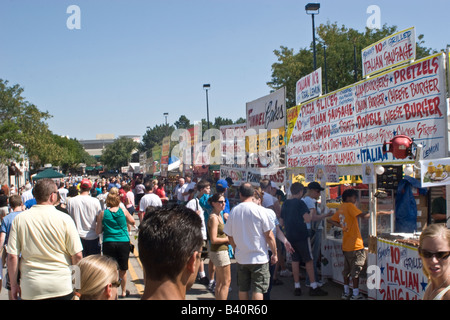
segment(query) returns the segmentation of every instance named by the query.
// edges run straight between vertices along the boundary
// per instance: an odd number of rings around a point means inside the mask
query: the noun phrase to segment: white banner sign
[[[366,163],[393,163],[406,161],[392,157],[392,153],[383,153],[382,146],[396,135],[406,135],[414,139],[415,143],[423,145],[422,152],[422,160],[447,157],[446,136],[447,107],[446,102],[444,58],[443,54],[436,54],[404,67],[400,67],[315,99],[300,106],[300,110],[287,146],[287,167],[303,167],[320,165],[360,165]]]
[[[254,129],[256,130],[255,134],[259,134],[258,129],[276,129],[282,127],[284,128],[286,124],[286,115],[285,92],[285,87],[273,92],[273,93],[253,101],[246,104],[246,109],[247,129]]]
[[[322,69],[320,68],[297,81],[296,86],[296,105],[300,104],[308,100],[318,97],[322,94]]]
[[[362,67],[363,77],[369,76],[375,73],[391,68],[408,61],[414,60],[416,55],[416,49],[415,28],[412,27],[408,29],[400,31],[373,44],[367,47],[362,50]]]
[[[220,169],[220,178],[222,179],[231,178],[233,183],[233,185],[237,185],[238,186],[242,183],[247,181],[247,173],[246,169],[242,169],[238,168],[221,166]]]
[[[377,265],[381,271],[380,287],[377,293],[377,300],[421,300],[425,291],[427,283],[427,279],[424,275],[422,269],[422,261],[419,256],[416,248],[385,240],[378,239],[377,244]]]

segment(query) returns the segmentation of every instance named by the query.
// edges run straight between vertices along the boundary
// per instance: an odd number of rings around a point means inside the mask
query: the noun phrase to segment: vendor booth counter
[[[395,214],[376,214],[376,220],[377,236],[369,236],[370,221],[366,219],[358,219],[367,255],[366,266],[366,271],[361,275],[359,288],[361,292],[367,295],[368,299],[379,300],[418,300],[422,299],[428,281],[422,270],[422,261],[418,254],[419,237],[421,229],[427,225],[428,209],[426,195],[415,194],[414,198],[417,206],[417,232],[407,233],[395,233]],[[322,241],[322,257],[321,264],[322,277],[343,285],[342,271],[344,267],[344,257],[342,251],[342,234],[339,228],[331,227],[328,223],[327,232]],[[395,204],[395,189],[388,189],[381,197],[376,199],[378,212],[394,212]],[[367,189],[360,189],[357,206],[364,212],[368,210],[369,204],[369,193]],[[336,208],[336,203],[330,207]]]

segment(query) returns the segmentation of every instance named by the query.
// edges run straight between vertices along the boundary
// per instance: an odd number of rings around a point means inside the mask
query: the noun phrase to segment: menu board
[[[362,52],[362,68],[363,78],[389,68],[394,67],[405,62],[413,60],[416,58],[416,45],[415,28],[412,27],[405,30],[400,31],[378,41],[363,49]]]
[[[422,160],[446,157],[446,116],[447,112],[445,83],[444,54],[437,54],[417,61],[407,66],[397,68],[302,104],[288,141],[287,152],[287,167],[300,167],[321,165],[360,165],[366,163],[397,163],[405,160],[393,158],[392,153],[383,153],[382,146],[396,135],[406,135],[412,138],[416,144],[422,144]]]

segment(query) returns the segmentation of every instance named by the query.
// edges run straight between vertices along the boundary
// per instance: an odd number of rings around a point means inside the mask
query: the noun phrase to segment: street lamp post
[[[206,91],[206,98],[207,114],[207,125],[209,131],[210,128],[209,117],[209,113],[208,96],[208,91],[210,88],[210,84],[204,84],[203,87]]]
[[[316,70],[317,69],[316,58],[315,29],[314,15],[319,14],[320,4],[321,3],[308,3],[305,7],[306,13],[311,15],[312,17],[312,22],[313,42],[313,50],[314,66],[314,70]]]
[[[168,125],[167,121],[168,113],[166,112],[162,114],[165,116],[165,120],[166,132],[166,137],[168,133]]]

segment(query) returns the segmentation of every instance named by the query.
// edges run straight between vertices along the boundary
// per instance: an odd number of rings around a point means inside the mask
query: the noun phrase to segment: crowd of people
[[[355,207],[357,194],[352,188],[343,193],[343,203],[337,211],[322,212],[318,203],[323,188],[316,181],[307,185],[292,183],[288,197],[268,179],[262,180],[257,188],[248,182],[237,186],[240,202],[231,208],[228,196],[231,179],[193,181],[190,176],[178,178],[176,186],[169,186],[165,180],[121,177],[53,181],[49,179],[42,179],[15,192],[2,188],[0,195],[1,224],[0,243],[2,250],[1,267],[7,266],[5,277],[1,279],[11,300],[74,299],[84,300],[115,299],[129,296],[130,292],[127,288],[127,274],[130,252],[136,252],[130,237],[132,230],[138,231],[138,253],[143,267],[145,289],[141,299],[185,299],[186,293],[195,282],[202,284],[219,300],[228,300],[232,278],[237,277],[239,299],[270,300],[273,285],[283,284],[279,276],[292,276],[294,281],[293,296],[303,295],[300,283],[300,265],[304,265],[309,296],[324,296],[328,294],[322,287],[318,265],[324,220],[343,229],[342,251],[345,259],[343,299],[360,300],[364,298],[359,291],[359,277],[364,267],[366,257],[361,235],[356,218],[368,215]],[[449,263],[450,237],[448,231],[424,232],[419,252],[424,262],[424,273],[430,276],[430,285],[425,297],[450,299],[450,270]],[[75,266],[79,273],[79,285],[74,290],[72,272]],[[230,270],[233,258],[236,263],[236,276]],[[291,272],[286,264],[291,261]]]

